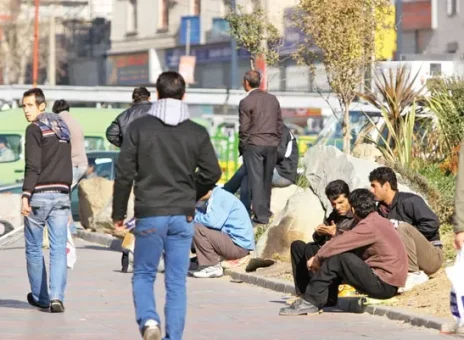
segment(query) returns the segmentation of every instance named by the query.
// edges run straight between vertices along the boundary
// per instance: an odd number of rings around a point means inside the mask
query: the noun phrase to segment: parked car
[[[89,151],[87,155],[89,163],[89,167],[92,167],[93,172],[90,176],[102,177],[113,181],[115,177],[115,166],[118,157],[119,151]],[[76,186],[71,194],[71,209],[74,220],[79,222],[79,204],[78,191]],[[17,183],[0,187],[0,194],[5,193],[22,194],[22,183]]]

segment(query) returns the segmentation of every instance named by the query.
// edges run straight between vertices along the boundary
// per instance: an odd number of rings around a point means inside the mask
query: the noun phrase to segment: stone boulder
[[[354,157],[371,161],[376,162],[382,159],[383,158],[383,154],[382,153],[374,144],[370,143],[360,143],[353,148],[352,154]]]
[[[325,213],[318,197],[308,188],[297,188],[296,193],[289,198],[284,208],[280,213],[276,215],[275,219],[261,237],[257,240],[256,249],[254,254],[256,258],[272,259],[289,260],[290,256],[290,246],[293,241],[298,240],[303,240],[306,242],[311,242],[313,233],[316,227],[324,221]]]
[[[297,193],[299,189],[302,189],[296,185],[292,185],[284,188],[279,188],[277,187],[272,189],[271,202],[271,211],[273,212],[274,216],[277,216],[285,207],[290,197]]]
[[[12,228],[16,229],[21,227],[24,223],[24,219],[21,213],[21,195],[19,194],[3,193],[5,194],[0,194],[0,221],[3,221],[1,229],[3,230],[3,233],[0,229],[0,235],[7,232]]]
[[[325,197],[325,188],[329,182],[340,179],[345,181],[349,186],[351,191],[358,188],[370,188],[369,176],[370,172],[376,168],[383,165],[369,160],[356,158],[345,154],[338,149],[332,146],[324,146],[318,145],[310,148],[305,154],[303,162],[305,170],[305,174],[314,192],[320,200],[325,210],[329,212],[332,210],[329,200]],[[399,190],[406,192],[415,192],[403,183],[401,176],[397,173]]]
[[[113,187],[113,181],[100,177],[87,179],[81,181],[78,188],[79,200],[79,212],[81,223],[84,228],[96,231],[114,234],[114,231],[111,217],[112,211]],[[132,193],[129,200],[128,209],[127,220],[133,217],[134,205],[134,197]],[[124,232],[114,236],[124,237],[125,233]]]

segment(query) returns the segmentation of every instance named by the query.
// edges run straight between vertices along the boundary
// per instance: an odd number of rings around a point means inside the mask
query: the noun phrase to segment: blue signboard
[[[190,39],[189,41],[191,45],[200,44],[200,37],[201,33],[200,28],[200,16],[186,16],[181,18],[180,35],[179,39],[180,45],[186,45],[187,43],[188,31],[190,31]]]
[[[229,26],[228,22],[226,19],[222,18],[213,18],[212,27],[212,31],[211,35],[213,39],[218,39],[222,40],[226,39],[230,39]]]
[[[231,60],[232,53],[232,49],[230,43],[226,43],[212,44],[204,45],[192,46],[190,51],[190,55],[196,57],[196,64],[204,64],[214,62],[222,62]],[[181,56],[185,55],[185,47],[170,49],[165,51],[166,64],[170,69],[174,69],[178,67]],[[250,57],[250,55],[246,50],[241,49],[237,51],[238,58],[242,59],[246,59]]]
[[[299,14],[297,8],[291,7],[293,8],[286,8],[284,11],[284,30],[283,45],[280,51],[281,54],[291,54],[296,52],[300,43],[303,43],[306,35],[296,24],[299,20],[297,20]]]

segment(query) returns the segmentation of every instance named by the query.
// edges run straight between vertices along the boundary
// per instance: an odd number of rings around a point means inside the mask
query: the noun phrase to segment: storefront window
[[[4,134],[0,134],[0,163],[14,162],[20,159],[21,155],[22,148],[21,143],[21,135]]]

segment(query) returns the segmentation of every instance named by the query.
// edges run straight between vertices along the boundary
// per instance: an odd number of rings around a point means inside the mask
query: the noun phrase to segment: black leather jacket
[[[123,139],[124,134],[131,122],[138,118],[145,116],[150,110],[153,104],[149,101],[143,101],[134,104],[129,108],[121,113],[111,124],[107,129],[106,134],[107,140],[112,144],[118,147],[121,147]]]

